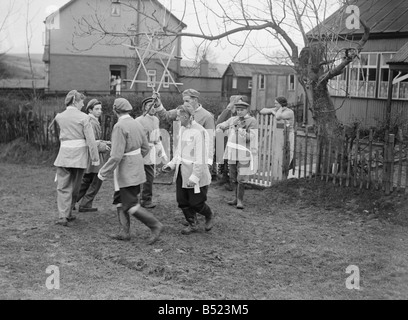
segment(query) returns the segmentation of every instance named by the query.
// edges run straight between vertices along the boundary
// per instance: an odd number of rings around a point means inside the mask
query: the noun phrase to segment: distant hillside
[[[7,54],[0,57],[0,79],[31,79],[31,75],[28,58],[26,54]],[[42,59],[42,54],[32,54],[31,57],[34,71],[34,75],[36,79],[40,79],[45,78],[45,65]]]

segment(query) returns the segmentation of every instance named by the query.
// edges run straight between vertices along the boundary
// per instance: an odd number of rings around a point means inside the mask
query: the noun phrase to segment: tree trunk
[[[315,123],[322,136],[328,139],[334,141],[340,139],[342,136],[343,125],[339,121],[336,115],[336,110],[333,102],[330,96],[326,82],[315,86],[310,89],[311,93],[308,94],[312,96],[312,112]]]

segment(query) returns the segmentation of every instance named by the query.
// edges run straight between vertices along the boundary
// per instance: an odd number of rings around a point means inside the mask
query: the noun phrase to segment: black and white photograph
[[[187,317],[225,316],[248,317],[272,312],[265,302],[288,300],[408,300],[408,0],[7,0],[0,1],[0,300],[119,300],[146,301],[136,306],[151,318],[166,316]]]

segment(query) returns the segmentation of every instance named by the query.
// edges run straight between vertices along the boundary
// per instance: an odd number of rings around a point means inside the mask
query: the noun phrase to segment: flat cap
[[[185,90],[182,94],[184,98],[184,96],[189,96],[197,98],[200,98],[200,93],[197,91],[193,89],[189,89]]]
[[[123,98],[116,98],[114,102],[113,109],[116,111],[124,112],[133,110],[132,106],[131,105],[127,99]]]
[[[77,91],[78,90],[71,90],[67,95],[65,99],[65,106],[68,106],[72,104],[76,101],[83,100],[85,99],[85,96]]]
[[[89,112],[89,109],[92,108],[97,105],[102,105],[102,104],[99,100],[95,99],[93,99],[89,101],[85,109],[86,112]]]

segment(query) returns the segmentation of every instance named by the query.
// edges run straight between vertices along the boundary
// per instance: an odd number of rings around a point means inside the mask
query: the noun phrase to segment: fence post
[[[393,176],[392,167],[392,163],[394,159],[394,145],[395,135],[393,134],[389,134],[387,139],[385,142],[385,152],[384,150],[385,158],[384,172],[385,188],[385,194],[388,195],[391,193],[393,188],[392,183],[392,174]]]

